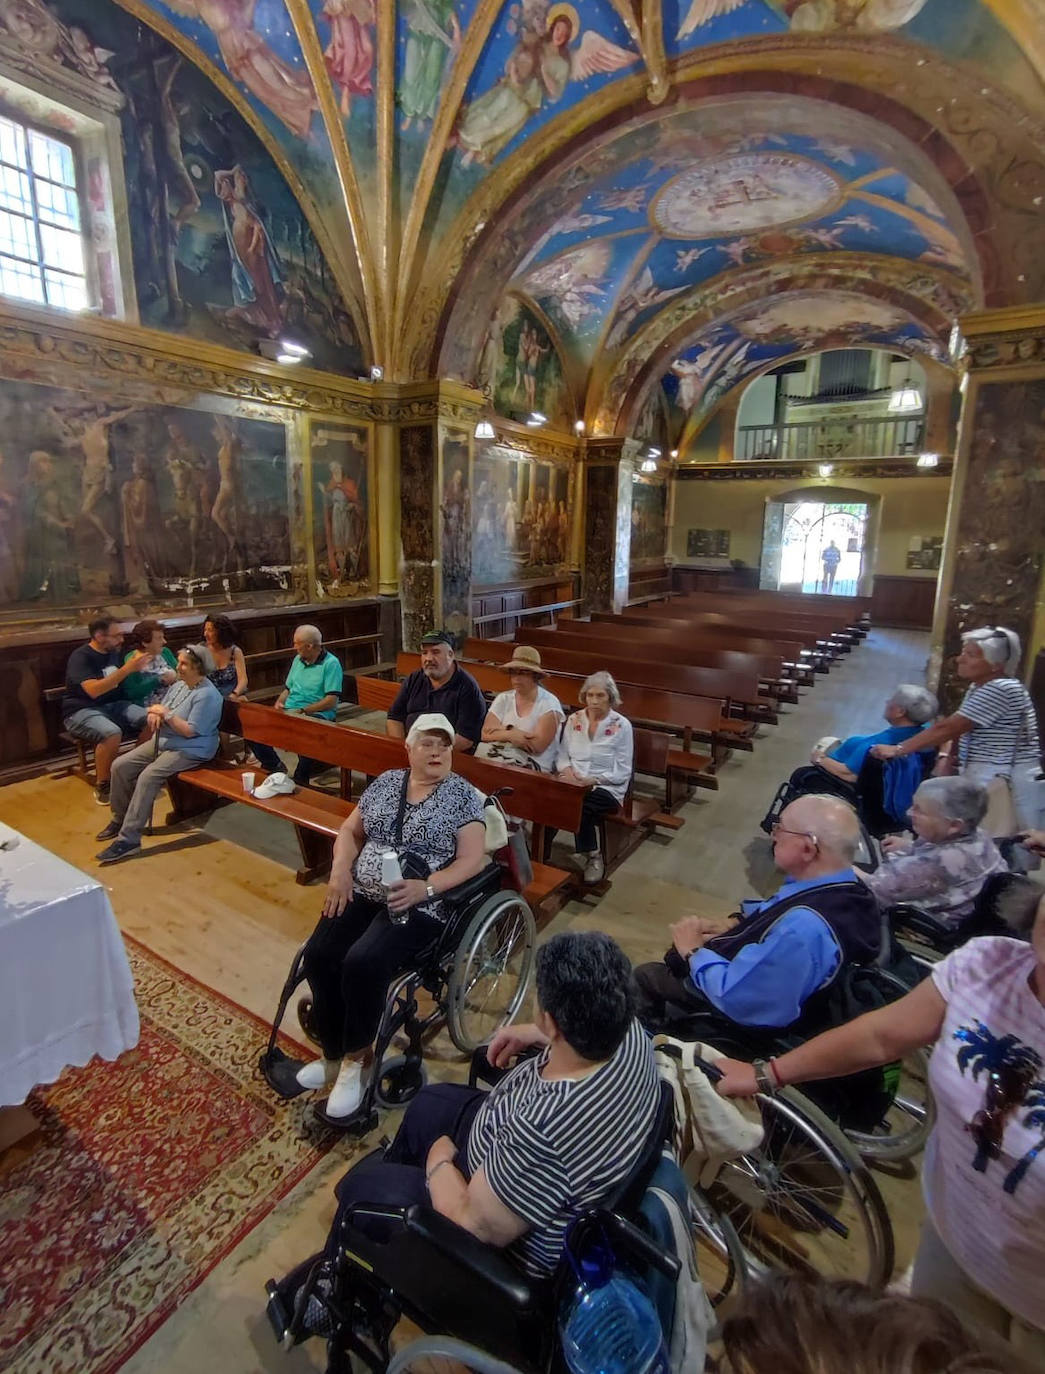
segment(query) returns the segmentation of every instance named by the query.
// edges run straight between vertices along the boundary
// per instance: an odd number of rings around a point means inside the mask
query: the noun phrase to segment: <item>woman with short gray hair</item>
[[[918,787],[909,813],[914,837],[891,836],[883,841],[884,861],[872,874],[860,874],[884,907],[908,902],[949,925],[956,925],[969,916],[989,875],[1006,872],[1006,866],[992,839],[979,827],[988,807],[985,788],[964,777],[929,778]]]
[[[605,872],[605,861],[600,849],[598,824],[601,818],[618,810],[625,798],[633,771],[633,739],[631,723],[619,712],[621,697],[614,679],[608,672],[596,672],[584,680],[578,695],[583,709],[574,713],[565,721],[556,760],[557,775],[563,780],[583,785],[595,783],[585,795],[580,828],[576,836],[577,854],[584,861],[583,878],[588,885],[600,882]]]
[[[1018,634],[1001,626],[968,631],[962,635],[962,649],[956,661],[957,676],[970,684],[958,710],[911,739],[896,745],[876,745],[872,752],[885,760],[935,748],[941,749],[941,757],[955,758],[945,752],[957,740],[957,764],[944,765],[971,780],[988,787],[998,779],[1006,780],[1017,827],[1029,829],[1040,825],[1043,807],[1043,785],[1038,779],[1041,763],[1038,727],[1032,698],[1016,675],[1022,651]],[[993,835],[1012,831],[1010,808],[1002,803],[987,825]]]

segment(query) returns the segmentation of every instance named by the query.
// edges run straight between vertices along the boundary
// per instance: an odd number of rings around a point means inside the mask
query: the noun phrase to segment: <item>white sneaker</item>
[[[593,885],[598,883],[603,879],[605,871],[605,863],[599,852],[590,855],[583,871],[583,880],[586,884]]]
[[[325,1110],[327,1116],[336,1118],[349,1116],[357,1109],[362,1099],[364,1088],[362,1066],[358,1060],[344,1059],[341,1063],[334,1085],[327,1100]]]
[[[316,1090],[328,1087],[335,1082],[339,1071],[341,1061],[321,1058],[304,1065],[297,1071],[296,1080],[299,1085],[305,1089]]]

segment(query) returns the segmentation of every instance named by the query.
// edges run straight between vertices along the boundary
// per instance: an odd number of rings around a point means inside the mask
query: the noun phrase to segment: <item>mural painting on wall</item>
[[[436,483],[436,466],[435,434],[429,424],[404,426],[400,431],[400,530],[402,559],[400,569],[400,591],[403,615],[403,647],[411,651],[419,648],[421,636],[437,625],[434,591],[434,572],[435,544],[433,522],[433,499]]]
[[[355,325],[301,209],[281,173],[258,138],[202,72],[165,41],[115,5],[80,0],[18,0],[25,17],[38,27],[44,47],[34,55],[75,69],[123,96],[122,126],[126,188],[138,306],[143,324],[248,349],[260,340],[289,335],[311,351],[315,366],[346,371],[363,365]],[[224,0],[185,1],[179,12],[198,14],[240,58],[237,74],[245,81],[264,72],[284,95],[291,89],[240,11],[251,8]],[[87,195],[92,204],[105,193],[100,172],[88,167]],[[94,55],[93,63],[85,67],[83,53]]]
[[[442,625],[455,636],[466,637],[469,622],[472,573],[472,525],[469,442],[467,434],[445,434],[442,441],[442,468],[443,478],[440,508],[442,527],[441,567],[442,573]]]
[[[474,498],[472,505],[472,570],[474,583],[484,585],[542,576],[561,568],[569,560],[572,494],[570,470],[564,465],[538,461],[506,448],[493,447],[475,458],[473,473]]]
[[[631,509],[630,562],[634,564],[644,561],[662,560],[665,554],[667,510],[667,483],[644,481],[633,482]]]
[[[525,419],[535,412],[542,414],[554,425],[564,427],[569,423],[568,396],[560,357],[546,328],[539,318],[516,298],[509,296],[504,301],[490,325],[482,350],[479,367],[479,384],[490,394],[496,411],[509,418]]]
[[[321,588],[328,594],[344,596],[356,594],[368,588],[371,580],[368,453],[368,433],[364,430],[324,421],[313,421],[309,433],[313,490],[313,523],[316,571]]]
[[[290,549],[285,426],[208,410],[146,404],[127,405],[115,398],[0,380],[0,422],[4,459],[0,472],[0,605],[44,608],[104,602],[119,596],[177,601],[195,593],[290,589]]]
[[[731,532],[727,529],[712,529],[692,528],[687,531],[687,558],[706,557],[728,558],[730,553]]]
[[[906,566],[908,570],[939,570],[941,565],[943,536],[912,536],[909,541],[906,557]]]

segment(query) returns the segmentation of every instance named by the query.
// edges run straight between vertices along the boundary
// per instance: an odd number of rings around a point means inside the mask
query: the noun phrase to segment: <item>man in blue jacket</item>
[[[856,816],[849,804],[836,797],[809,795],[790,803],[773,829],[774,859],[788,879],[774,896],[762,901],[745,901],[726,927],[691,915],[671,926],[673,946],[662,962],[643,965],[635,973],[640,1018],[652,1029],[676,1032],[686,1023],[686,1037],[709,1038],[712,1027],[789,1029],[799,1033],[823,1018],[833,987],[846,965],[874,962],[881,946],[881,919],[876,899],[851,866],[861,837]]]

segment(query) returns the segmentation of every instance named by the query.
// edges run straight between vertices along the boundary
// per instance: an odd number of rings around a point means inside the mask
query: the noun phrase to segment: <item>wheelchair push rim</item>
[[[500,892],[489,897],[474,914],[457,950],[449,984],[447,1002],[447,1027],[454,1045],[467,1055],[488,1041],[497,1029],[515,1019],[529,992],[535,955],[536,929],[533,914],[524,899],[516,893]]]
[[[725,1164],[707,1191],[712,1207],[732,1223],[743,1247],[748,1273],[782,1270],[810,1277],[846,1278],[881,1288],[891,1275],[894,1258],[893,1234],[885,1203],[875,1182],[853,1146],[831,1120],[800,1093],[788,1088],[775,1096],[761,1095],[735,1104],[763,1125],[764,1139],[758,1149]]]

